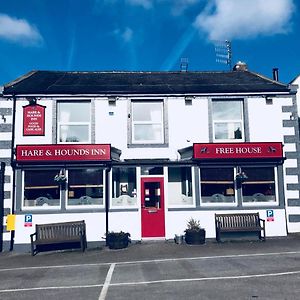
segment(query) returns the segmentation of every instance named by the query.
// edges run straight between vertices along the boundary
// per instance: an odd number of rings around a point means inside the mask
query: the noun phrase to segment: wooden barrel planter
[[[129,233],[121,232],[111,232],[107,234],[106,239],[106,244],[109,248],[110,249],[120,249],[127,248],[129,243],[130,243],[130,235]]]
[[[204,244],[205,242],[206,234],[205,229],[201,229],[196,231],[192,230],[186,230],[185,233],[185,240],[187,244]]]

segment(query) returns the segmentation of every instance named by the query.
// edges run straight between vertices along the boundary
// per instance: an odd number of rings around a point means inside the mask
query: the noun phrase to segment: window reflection
[[[242,183],[242,188],[243,202],[247,203],[256,202],[276,202],[275,183],[275,179],[274,168],[270,167],[262,167],[260,168],[242,168],[242,170],[248,177],[246,181]]]
[[[53,206],[60,207],[60,187],[58,183],[54,181],[55,176],[59,173],[59,170],[24,170],[24,192],[23,196],[24,200],[23,205],[25,207],[44,207]]]
[[[112,207],[125,206],[137,206],[137,199],[136,195],[137,191],[136,182],[136,168],[132,167],[133,168],[120,168],[114,167],[112,170],[112,198],[111,205]]]
[[[227,101],[223,100],[221,101],[212,101],[212,116],[213,120],[214,140],[244,140],[243,113],[243,105],[242,101]]]
[[[235,196],[234,173],[234,168],[201,168],[200,172],[201,180],[201,199],[202,203],[235,203]]]
[[[178,205],[182,206],[187,205],[191,205],[195,202],[193,202],[192,179],[192,167],[168,167],[168,192],[169,190],[168,197],[169,197],[168,201],[169,205]]]
[[[87,168],[89,169],[80,169],[68,170],[68,206],[83,205],[103,205],[103,193],[104,189],[103,176],[103,170],[101,169]]]
[[[58,123],[57,127],[58,133],[58,142],[70,142],[74,143],[79,142],[89,142],[90,138],[90,102],[58,102]]]

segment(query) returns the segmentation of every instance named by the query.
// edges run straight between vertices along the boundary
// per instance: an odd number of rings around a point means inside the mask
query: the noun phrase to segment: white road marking
[[[284,276],[291,275],[300,274],[300,271],[288,271],[290,272],[272,273],[261,274],[243,275],[228,276],[212,277],[191,278],[178,279],[160,280],[147,281],[139,282],[132,282],[114,283],[109,286],[115,286],[134,285],[155,284],[160,283],[165,283],[184,282],[203,281],[220,280],[241,279],[247,279],[263,277],[267,277]]]
[[[98,300],[105,300],[107,293],[111,280],[114,269],[116,265],[114,262],[110,267],[108,272],[103,286],[100,294]]]
[[[117,265],[137,264],[142,263],[165,262],[179,261],[198,260],[229,258],[257,257],[261,256],[266,257],[264,256],[289,255],[300,254],[300,251],[293,251],[291,252],[281,252],[261,253],[247,254],[231,255],[209,256],[195,257],[173,258],[162,259],[144,260],[130,261],[120,262],[98,263],[94,263],[66,265],[41,266],[30,267],[26,267],[10,268],[0,269],[0,272],[16,271],[23,270],[47,269],[71,268],[93,267],[105,266],[110,265],[113,263]]]
[[[138,282],[128,282],[114,283],[110,283],[114,267],[112,263],[110,270],[107,275],[107,279],[104,284],[94,285],[67,286],[55,287],[42,287],[34,288],[12,289],[0,290],[0,293],[20,292],[29,291],[34,291],[60,289],[90,288],[103,287],[100,295],[99,300],[105,299],[107,293],[108,287],[126,286],[139,285],[154,284],[158,284],[184,282],[193,282],[217,280],[247,279],[265,277],[285,276],[294,275],[300,274],[300,271],[294,271],[275,273],[258,274],[246,275],[226,276],[214,277],[209,277],[191,278],[163,280],[144,281]]]

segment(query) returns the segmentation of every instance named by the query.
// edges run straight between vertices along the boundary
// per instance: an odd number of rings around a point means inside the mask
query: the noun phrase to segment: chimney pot
[[[279,81],[279,75],[278,68],[273,68],[273,80],[275,81]]]
[[[233,71],[247,71],[248,69],[247,64],[245,62],[239,61],[238,61],[233,68]]]

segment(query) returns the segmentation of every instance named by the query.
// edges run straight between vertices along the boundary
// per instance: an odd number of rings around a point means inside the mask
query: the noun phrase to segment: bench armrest
[[[36,231],[35,233],[31,234],[30,235],[31,241],[33,241],[33,237],[37,235]]]
[[[35,233],[31,234],[30,233],[31,245],[31,253],[33,257],[35,252],[34,245],[34,241],[33,237],[37,235],[36,231]]]

